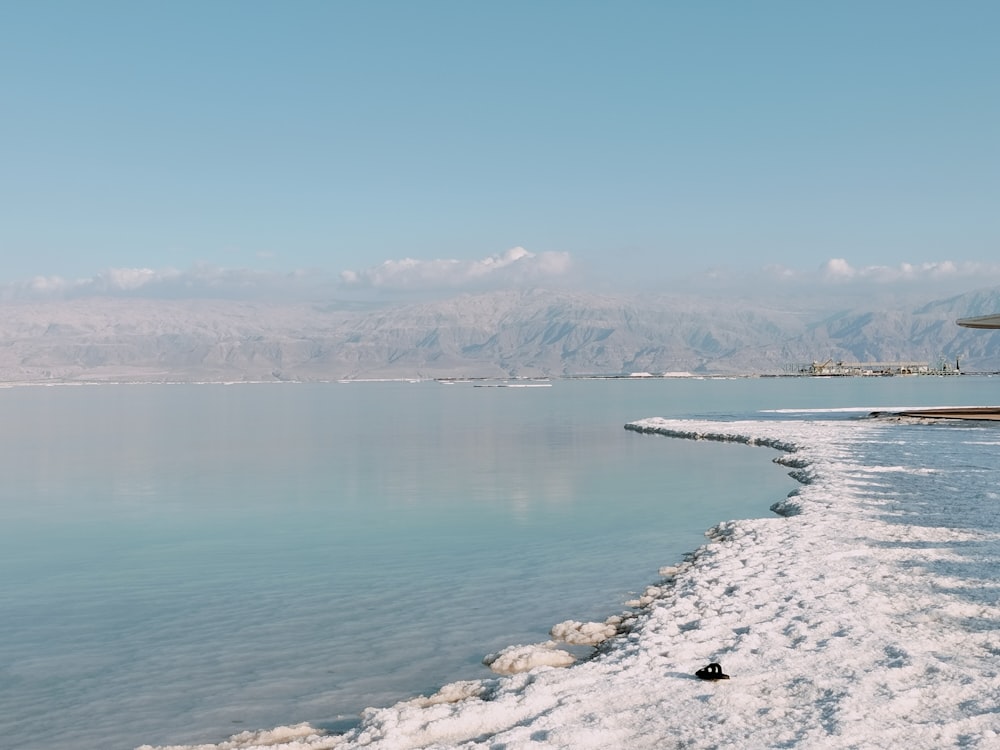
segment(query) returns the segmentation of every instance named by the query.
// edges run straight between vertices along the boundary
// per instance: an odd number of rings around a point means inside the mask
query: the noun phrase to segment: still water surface
[[[11,748],[129,748],[142,743],[217,741],[236,731],[304,721],[330,726],[367,706],[387,704],[456,680],[487,676],[481,657],[508,645],[543,641],[554,622],[605,618],[657,577],[657,570],[704,542],[703,530],[723,519],[762,515],[794,486],[766,449],[667,440],[624,431],[623,423],[640,417],[806,418],[777,409],[993,404],[1000,381],[984,378],[556,381],[548,388],[490,388],[432,383],[30,387],[0,390],[0,745]]]

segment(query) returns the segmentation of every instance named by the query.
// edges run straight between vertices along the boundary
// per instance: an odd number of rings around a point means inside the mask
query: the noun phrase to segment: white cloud
[[[0,299],[36,299],[96,296],[136,296],[170,298],[195,297],[242,297],[267,294],[280,294],[315,287],[329,279],[321,274],[297,272],[286,274],[238,269],[229,269],[203,264],[184,271],[171,268],[160,269],[140,268],[113,268],[104,270],[89,278],[69,279],[57,276],[38,276],[28,281],[0,286]]]
[[[75,296],[93,294],[111,294],[136,291],[143,288],[179,278],[182,274],[174,269],[156,270],[145,268],[113,268],[102,271],[90,278],[78,279],[68,279],[58,276],[37,276],[26,282],[6,285],[3,290],[6,297],[41,296]]]
[[[761,267],[756,276],[728,269],[724,271],[715,269],[704,277],[724,279],[732,283],[743,284],[760,281],[790,282],[831,287],[882,285],[887,286],[912,286],[924,283],[941,284],[948,282],[978,285],[988,285],[1000,283],[1000,263],[962,262],[949,260],[918,263],[903,262],[896,266],[876,265],[854,266],[846,258],[830,258],[814,270],[805,270],[778,264],[771,264]]]
[[[168,283],[176,280],[182,276],[181,272],[172,269],[156,270],[145,268],[112,268],[98,274],[91,282],[96,287],[115,292],[137,290],[152,284]]]
[[[387,261],[368,269],[358,271],[346,270],[339,276],[343,285],[391,290],[420,290],[513,285],[537,282],[564,276],[570,271],[572,264],[569,254],[564,252],[547,252],[535,254],[516,246],[503,253],[478,260],[463,260],[449,259],[419,260],[408,258]]]
[[[855,277],[856,272],[845,259],[839,258],[834,258],[827,261],[822,268],[823,277],[833,280],[848,279]]]
[[[28,292],[42,295],[57,294],[64,292],[70,289],[74,286],[74,282],[55,276],[44,277],[42,276],[36,276],[24,284],[12,285],[14,289],[20,288]]]
[[[729,299],[757,300],[771,298],[785,304],[807,309],[816,304],[836,304],[848,307],[911,303],[943,298],[977,289],[1000,286],[1000,263],[948,260],[916,263],[906,262],[893,266],[883,265],[854,265],[847,259],[837,256],[811,269],[795,268],[779,264],[764,265],[755,273],[732,271],[728,273],[691,279],[685,291],[708,295],[724,295]]]
[[[39,276],[26,281],[0,285],[0,300],[67,298],[94,296],[117,296],[163,298],[250,298],[255,297],[307,299],[325,297],[334,292],[336,279],[321,271],[300,269],[287,273],[221,267],[199,263],[190,269],[131,267],[108,268],[89,277],[72,279],[59,276]],[[409,258],[389,260],[366,270],[341,272],[339,279],[341,292],[365,290],[453,291],[460,289],[481,289],[532,284],[565,276],[572,266],[569,254],[553,252],[534,254],[519,246],[502,253],[473,261],[449,259],[421,260]]]
[[[832,282],[857,281],[885,284],[966,279],[973,281],[978,280],[1000,280],[1000,264],[973,262],[957,262],[949,260],[915,264],[904,262],[895,267],[880,265],[863,266],[856,268],[843,258],[831,258],[821,266],[820,275],[824,280]]]
[[[794,279],[800,275],[798,271],[779,264],[773,264],[764,267],[763,271],[765,275],[781,280],[787,280]]]

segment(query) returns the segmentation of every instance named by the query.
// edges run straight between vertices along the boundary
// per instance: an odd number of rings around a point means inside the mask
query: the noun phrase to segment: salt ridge
[[[539,666],[526,673],[448,685],[434,695],[364,712],[359,727],[337,737],[303,725],[240,734],[218,745],[185,746],[184,750],[485,748],[665,748],[767,747],[886,748],[996,747],[1000,741],[1000,608],[997,585],[1000,562],[1000,524],[995,503],[962,505],[976,523],[957,524],[902,506],[896,485],[917,493],[933,476],[906,466],[869,466],[861,459],[863,443],[894,440],[893,425],[876,421],[712,422],[652,418],[630,423],[628,429],[680,438],[733,441],[787,451],[781,460],[804,485],[774,507],[780,517],[722,522],[707,533],[711,541],[664,574],[626,632],[603,643],[594,658],[569,668]],[[732,680],[708,684],[693,677],[695,669],[719,661]]]

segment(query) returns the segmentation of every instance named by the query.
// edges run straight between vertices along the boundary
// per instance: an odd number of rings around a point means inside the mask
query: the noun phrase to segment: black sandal
[[[709,665],[695,672],[695,675],[699,678],[705,680],[715,680],[730,679],[730,677],[723,672],[720,664],[716,663],[710,663]]]

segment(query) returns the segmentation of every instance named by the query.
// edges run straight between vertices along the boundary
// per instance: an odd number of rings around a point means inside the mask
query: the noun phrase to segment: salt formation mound
[[[549,641],[545,643],[532,645],[516,645],[488,655],[483,659],[483,663],[496,673],[503,675],[512,675],[527,672],[539,666],[558,667],[565,667],[575,662],[576,658],[568,652],[557,648],[555,641]]]
[[[617,624],[610,622],[599,623],[595,622],[580,622],[568,620],[553,626],[550,632],[553,638],[571,645],[584,645],[595,646],[616,635],[618,631]]]

